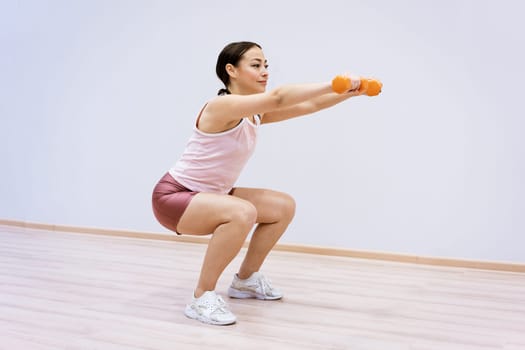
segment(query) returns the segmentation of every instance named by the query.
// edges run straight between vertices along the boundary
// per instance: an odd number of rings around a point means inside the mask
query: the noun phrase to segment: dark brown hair
[[[231,43],[224,47],[220,54],[219,54],[216,66],[216,73],[219,79],[224,83],[225,87],[219,90],[218,95],[229,94],[228,86],[230,82],[230,77],[226,69],[226,65],[229,64],[236,66],[246,51],[247,51],[253,47],[263,48],[258,44],[253,42],[245,41]]]

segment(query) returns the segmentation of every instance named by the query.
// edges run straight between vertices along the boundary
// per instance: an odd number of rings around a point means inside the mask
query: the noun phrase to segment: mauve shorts
[[[154,214],[159,223],[170,230],[178,234],[177,229],[177,225],[180,219],[191,200],[198,192],[191,191],[179,183],[167,172],[159,181],[154,188],[152,196],[152,205]]]

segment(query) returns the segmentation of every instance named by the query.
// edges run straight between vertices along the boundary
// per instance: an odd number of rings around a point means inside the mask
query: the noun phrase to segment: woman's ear
[[[230,63],[228,63],[225,67],[226,71],[230,76],[231,77],[236,77],[236,70],[235,66]]]

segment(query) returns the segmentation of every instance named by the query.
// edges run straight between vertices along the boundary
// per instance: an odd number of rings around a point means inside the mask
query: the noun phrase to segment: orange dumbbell
[[[350,77],[346,76],[338,75],[332,81],[332,90],[337,93],[340,94],[344,93],[350,90],[352,83]]]
[[[379,80],[365,78],[361,78],[357,88],[361,94],[364,90],[366,95],[370,96],[374,96],[378,95],[381,91],[383,84]],[[352,85],[352,81],[350,77],[341,75],[337,75],[332,81],[332,90],[337,93],[341,94],[347,92],[351,89]]]
[[[381,91],[383,84],[379,81],[374,79],[370,79],[364,78],[365,79],[361,79],[361,81],[359,89],[360,92],[365,91],[366,96],[377,96]]]

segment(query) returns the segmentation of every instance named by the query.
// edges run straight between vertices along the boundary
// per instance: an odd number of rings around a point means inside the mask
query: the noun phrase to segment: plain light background
[[[525,8],[520,1],[376,1],[330,0],[314,2],[269,0],[262,2],[220,1],[19,1],[3,1],[0,6],[0,162],[0,218],[44,223],[168,233],[153,218],[150,201],[153,186],[181,154],[200,107],[222,87],[214,72],[218,52],[230,41],[248,40],[260,43],[270,64],[270,88],[287,83],[327,81],[342,72],[378,77],[385,85],[379,97],[359,97],[313,115],[261,127],[259,145],[237,185],[272,188],[290,193],[297,200],[297,215],[281,242],[469,259],[525,262],[524,118],[523,91],[525,52],[523,15]]]

